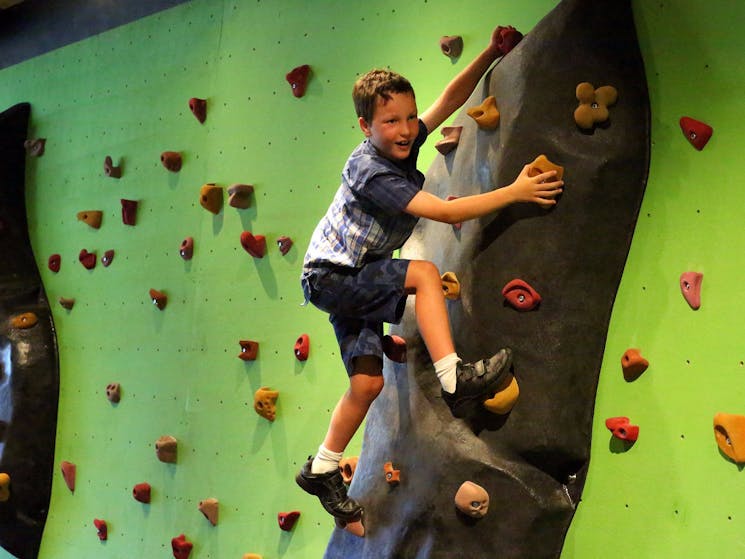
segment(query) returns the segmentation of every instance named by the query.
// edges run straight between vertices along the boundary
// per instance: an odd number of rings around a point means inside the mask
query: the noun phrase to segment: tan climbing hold
[[[207,183],[201,187],[200,194],[200,204],[209,211],[214,214],[218,214],[222,208],[223,202],[223,188],[215,185],[214,183]]]
[[[268,420],[273,422],[276,417],[276,402],[280,393],[267,387],[262,387],[255,392],[254,399],[254,408],[256,413]]]
[[[591,83],[583,82],[576,87],[576,97],[579,102],[578,106],[574,112],[574,118],[577,125],[583,129],[592,129],[596,123],[601,123],[607,121],[609,117],[609,107],[616,103],[618,95],[617,91],[614,87],[606,85],[596,89]]]
[[[546,156],[542,154],[537,157],[530,165],[528,175],[532,177],[554,170],[556,171],[556,176],[554,180],[562,180],[564,168],[550,161]]]
[[[20,329],[27,329],[32,327],[37,324],[38,320],[37,316],[32,312],[27,312],[11,317],[10,321],[13,328]]]
[[[161,462],[168,463],[177,463],[178,445],[177,438],[169,435],[165,435],[160,437],[155,443],[156,455]]]
[[[219,511],[219,503],[217,499],[213,498],[209,498],[203,500],[199,502],[198,507],[199,511],[206,517],[213,526],[217,525],[218,521]]]
[[[454,272],[445,272],[441,277],[443,293],[448,300],[456,300],[460,298],[460,284]]]
[[[244,184],[234,184],[228,187],[229,203],[230,206],[240,209],[248,209],[251,205],[251,196],[254,191],[254,187],[252,185]]]
[[[510,412],[513,408],[519,396],[519,386],[514,376],[513,375],[505,385],[505,386],[496,392],[493,397],[485,401],[483,405],[489,412],[500,415],[504,415]]]
[[[344,483],[349,484],[352,482],[353,478],[358,462],[359,458],[356,456],[343,458],[339,463],[339,469],[343,479]]]
[[[102,211],[96,210],[90,210],[86,211],[81,211],[77,213],[77,220],[82,221],[91,227],[95,229],[99,229],[101,225],[102,221]]]
[[[482,486],[470,481],[465,481],[459,488],[455,496],[454,500],[456,508],[461,512],[466,515],[473,518],[482,518],[487,514],[489,506],[489,494]]]
[[[500,115],[496,104],[496,100],[494,96],[489,96],[478,106],[472,107],[467,110],[467,114],[475,120],[480,129],[491,130],[496,129],[499,123]]]
[[[740,464],[745,462],[745,416],[725,413],[717,413],[714,417],[713,423],[716,442],[722,452],[735,462]]]

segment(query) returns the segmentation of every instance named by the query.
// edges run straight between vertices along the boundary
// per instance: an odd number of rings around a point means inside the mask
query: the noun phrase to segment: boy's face
[[[368,122],[364,117],[359,117],[359,125],[365,135],[383,156],[392,160],[403,160],[409,156],[414,141],[419,131],[416,102],[412,93],[392,93],[389,100],[378,97],[372,121]]]

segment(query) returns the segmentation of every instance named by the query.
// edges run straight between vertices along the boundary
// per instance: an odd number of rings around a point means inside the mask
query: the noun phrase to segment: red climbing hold
[[[309,336],[306,334],[301,334],[296,341],[294,348],[294,352],[296,357],[299,361],[307,361],[309,354]]]
[[[639,426],[630,424],[629,417],[620,416],[606,419],[605,424],[615,438],[626,441],[633,442],[637,440],[639,432]]]
[[[305,93],[310,72],[310,65],[303,65],[293,69],[293,70],[286,74],[286,79],[291,86],[293,95],[298,98],[302,97]]]
[[[179,253],[181,257],[185,260],[191,260],[193,256],[194,245],[194,241],[192,237],[186,237],[182,242],[179,249]]]
[[[280,236],[277,240],[277,244],[280,252],[283,256],[287,254],[291,248],[293,244],[293,242],[291,238],[287,236]]]
[[[105,520],[98,519],[94,519],[93,523],[97,531],[97,535],[101,541],[106,541],[107,539],[108,532],[107,528],[107,524]]]
[[[679,124],[683,133],[690,143],[699,151],[703,149],[713,134],[713,128],[707,124],[692,118],[684,116],[680,118]]]
[[[115,255],[115,250],[111,249],[106,251],[105,252],[101,260],[103,267],[107,267],[111,264],[113,260]]]
[[[61,254],[51,254],[48,259],[48,267],[51,271],[55,273],[59,272],[61,265]]]
[[[206,119],[207,113],[207,102],[205,99],[195,98],[189,98],[189,107],[191,111],[200,123],[204,123]]]
[[[699,310],[701,303],[701,286],[703,279],[703,274],[701,273],[689,271],[681,274],[680,279],[680,286],[683,296],[693,310]]]
[[[291,531],[300,516],[301,512],[296,510],[294,511],[286,512],[282,512],[278,513],[278,521],[280,529],[287,531]]]
[[[501,56],[508,54],[523,38],[523,34],[515,29],[513,26],[499,26],[495,32],[497,41],[496,40],[496,45]]]
[[[266,251],[266,240],[264,235],[253,235],[251,232],[245,231],[241,233],[240,240],[241,244],[245,250],[255,258],[263,258]]]
[[[405,339],[396,335],[385,335],[382,342],[383,351],[386,356],[392,361],[400,363],[405,363],[407,360],[407,354],[406,352],[407,348]]]
[[[502,294],[510,305],[514,308],[520,311],[530,311],[536,308],[541,302],[541,296],[526,282],[520,279],[513,279],[504,286],[502,290]]]
[[[238,356],[241,359],[245,361],[252,361],[257,359],[258,350],[259,346],[258,342],[249,340],[240,340],[239,344],[241,348],[241,351]]]
[[[171,540],[173,555],[175,559],[188,559],[189,556],[194,545],[190,542],[186,541],[186,537],[183,533]]]
[[[89,270],[95,269],[96,261],[96,252],[89,252],[85,249],[82,249],[79,254],[79,260],[84,267]]]
[[[60,466],[64,480],[68,488],[73,493],[75,489],[76,475],[76,465],[70,462],[66,461],[62,461]]]
[[[136,226],[136,218],[138,205],[138,201],[135,200],[121,199],[122,213],[122,218],[123,224],[132,226]]]
[[[151,487],[149,483],[143,482],[142,483],[136,484],[133,488],[133,498],[139,502],[149,504],[151,500]]]
[[[165,168],[172,172],[177,172],[181,170],[182,164],[182,155],[178,152],[171,151],[167,151],[162,153],[160,158],[162,163]]]

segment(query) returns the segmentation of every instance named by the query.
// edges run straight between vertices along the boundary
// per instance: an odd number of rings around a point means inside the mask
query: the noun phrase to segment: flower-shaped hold
[[[618,95],[617,91],[614,87],[606,85],[595,89],[591,83],[583,82],[578,85],[576,89],[576,97],[579,101],[579,105],[574,112],[574,118],[576,123],[580,128],[588,130],[593,128],[596,123],[606,122],[609,117],[609,113],[608,108],[616,103]]]

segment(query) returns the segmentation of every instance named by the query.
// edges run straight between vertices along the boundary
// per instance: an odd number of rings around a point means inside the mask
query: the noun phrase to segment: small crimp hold
[[[77,220],[82,221],[91,227],[98,230],[101,226],[102,220],[102,211],[96,210],[89,210],[87,211],[81,211],[77,213]]]
[[[181,243],[179,249],[179,253],[181,257],[185,260],[191,260],[193,256],[194,245],[194,241],[192,237],[186,237]]]
[[[121,204],[122,208],[122,220],[123,224],[131,226],[136,226],[136,220],[138,204],[137,200],[120,199]]]
[[[198,507],[199,511],[205,516],[213,526],[216,526],[218,522],[219,510],[219,503],[217,499],[213,498],[209,498],[199,501]]]
[[[76,480],[76,465],[68,461],[62,461],[60,465],[63,477],[64,480],[69,490],[74,493]]]
[[[61,255],[56,253],[49,256],[48,261],[48,267],[51,271],[55,273],[59,272],[61,265]]]
[[[624,353],[621,359],[622,370],[624,378],[627,382],[631,382],[640,376],[648,368],[649,364],[648,360],[641,356],[639,349],[629,348]]]
[[[628,417],[620,416],[606,419],[605,424],[615,438],[625,441],[634,442],[638,439],[639,431],[639,427],[636,425],[631,425]]]
[[[510,305],[517,310],[522,311],[531,311],[538,307],[542,300],[541,296],[526,282],[520,279],[513,279],[504,286],[502,290],[502,294]]]
[[[441,129],[441,134],[443,135],[443,139],[439,140],[435,145],[435,147],[442,155],[446,155],[455,149],[458,145],[463,126],[446,126]]]
[[[293,95],[297,98],[303,97],[306,90],[311,68],[306,64],[295,68],[286,74],[286,80],[291,86]]]
[[[446,272],[441,276],[442,288],[446,299],[452,300],[456,300],[460,299],[460,284],[454,272]]]
[[[497,107],[495,96],[489,96],[481,103],[483,104],[468,109],[467,114],[472,118],[473,118],[479,127],[484,130],[495,130],[499,124],[500,114]]]
[[[458,35],[446,36],[441,37],[439,42],[442,53],[452,59],[458,58],[462,54],[463,46],[463,41],[462,37]]]
[[[218,214],[222,208],[223,202],[223,188],[215,185],[214,183],[207,183],[201,187],[200,194],[200,203],[202,207],[214,214]]]
[[[400,484],[400,470],[394,469],[392,463],[393,462],[386,462],[383,467],[386,481],[388,484],[394,486]]]
[[[38,321],[36,314],[32,312],[26,312],[14,316],[10,318],[10,323],[13,328],[18,329],[27,329],[32,327],[36,325]]]
[[[703,149],[710,139],[713,133],[713,128],[707,124],[693,118],[684,116],[680,118],[679,123],[682,131],[687,140],[699,151]]]
[[[43,155],[45,151],[45,146],[46,138],[39,138],[37,139],[29,139],[24,142],[24,146],[29,156],[39,157]]]
[[[257,359],[257,357],[259,346],[258,342],[249,340],[240,340],[239,344],[241,348],[241,352],[238,354],[238,358],[245,361],[252,361]]]
[[[241,184],[236,183],[228,187],[229,205],[238,209],[248,209],[251,205],[251,196],[254,191],[253,185]]]
[[[149,291],[149,294],[152,302],[159,310],[163,310],[167,304],[167,296],[165,293],[151,288]]]
[[[109,177],[118,179],[122,177],[122,172],[121,165],[117,166],[114,166],[112,157],[107,155],[105,158],[103,166],[105,174]]]
[[[106,250],[101,260],[101,262],[104,267],[108,267],[113,261],[115,255],[115,251],[112,249]]]
[[[300,516],[300,511],[294,510],[295,511],[283,512],[278,512],[278,523],[280,528],[284,531],[291,531],[296,523]]]
[[[194,97],[189,99],[189,106],[190,110],[200,123],[202,124],[206,121],[207,113],[207,103],[206,99],[202,99]]]
[[[291,238],[287,236],[280,236],[277,240],[277,244],[280,252],[283,256],[287,254],[293,245],[293,242]]]
[[[177,172],[181,170],[182,164],[182,157],[179,152],[171,151],[166,151],[161,154],[160,158],[161,162],[166,169],[172,172]]]
[[[62,307],[68,310],[72,309],[75,303],[75,299],[71,298],[59,297],[58,301]]]
[[[579,105],[574,112],[574,118],[577,125],[581,128],[587,130],[592,129],[596,123],[602,123],[607,121],[609,117],[609,112],[608,108],[616,103],[618,95],[617,91],[614,87],[606,85],[596,89],[590,82],[581,82],[576,89],[576,97],[579,101]]]
[[[689,305],[694,310],[698,310],[701,305],[701,289],[703,278],[703,274],[698,272],[689,271],[681,274],[680,279],[680,288],[683,296]]]

